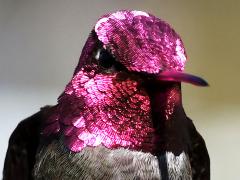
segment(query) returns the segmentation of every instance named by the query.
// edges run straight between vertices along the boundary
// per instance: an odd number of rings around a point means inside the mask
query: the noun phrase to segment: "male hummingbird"
[[[134,10],[122,10],[112,13],[106,14],[99,19],[87,40],[72,78],[58,99],[58,103],[54,106],[43,107],[39,112],[23,121],[16,128],[10,138],[3,174],[3,179],[111,179],[133,179],[186,180],[210,180],[210,161],[204,140],[197,131],[192,122],[186,115],[182,106],[181,87],[181,81],[201,86],[207,86],[207,82],[200,78],[183,72],[187,58],[183,43],[180,37],[168,23],[148,13]]]

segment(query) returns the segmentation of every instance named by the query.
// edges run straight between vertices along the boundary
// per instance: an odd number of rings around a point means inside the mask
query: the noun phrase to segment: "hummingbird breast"
[[[161,169],[159,172],[158,158],[150,153],[126,149],[125,148],[109,149],[101,145],[96,147],[86,147],[80,152],[76,153],[70,152],[63,144],[63,140],[58,141],[54,141],[46,147],[42,148],[37,156],[37,160],[35,166],[34,173],[35,179],[64,179],[73,180],[77,179],[82,180],[89,179],[104,180],[102,179],[111,180],[129,180],[136,179],[143,180],[148,179],[161,180]],[[191,180],[191,169],[188,157],[184,152],[177,156],[170,152],[166,152],[166,160],[168,169],[169,179],[172,180],[182,179],[187,180]]]

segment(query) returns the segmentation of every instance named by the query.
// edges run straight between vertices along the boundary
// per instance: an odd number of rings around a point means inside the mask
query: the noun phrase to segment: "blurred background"
[[[71,77],[86,39],[93,26],[100,15],[120,9],[135,9],[149,12],[169,22],[183,39],[189,60],[186,67],[186,72],[204,77],[210,84],[210,88],[201,88],[183,84],[183,101],[186,112],[193,120],[197,128],[205,139],[211,158],[211,175],[213,180],[220,180],[224,179],[235,180],[239,179],[240,145],[240,123],[239,119],[240,113],[240,86],[239,82],[240,76],[239,68],[240,40],[240,0],[204,0],[200,1],[184,0],[174,0],[170,1],[164,0],[100,0],[83,1],[75,0],[68,1],[62,0],[0,0],[0,131],[0,171],[2,170],[9,137],[19,121],[38,111],[40,107],[49,104],[55,104],[58,97]]]

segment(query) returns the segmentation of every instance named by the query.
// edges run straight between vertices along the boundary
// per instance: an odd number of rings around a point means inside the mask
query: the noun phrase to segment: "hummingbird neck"
[[[187,136],[185,131],[185,127],[186,115],[182,106],[181,91],[181,83],[175,83],[165,82],[157,88],[150,90],[149,93],[151,103],[152,119],[153,127],[155,130],[155,138],[154,142],[155,146],[155,151],[158,152],[160,148],[163,151],[169,151],[175,153],[173,154],[178,154],[185,150],[186,148],[184,144]]]

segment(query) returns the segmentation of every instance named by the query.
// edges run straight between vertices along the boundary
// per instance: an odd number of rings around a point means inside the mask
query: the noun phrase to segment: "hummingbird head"
[[[75,70],[73,77],[66,87],[64,92],[59,98],[55,111],[48,119],[44,134],[61,133],[64,138],[65,144],[73,151],[78,151],[87,146],[97,146],[101,144],[109,148],[124,147],[151,151],[154,145],[153,141],[156,130],[153,112],[158,112],[163,115],[159,119],[170,119],[174,114],[174,106],[181,103],[180,86],[181,81],[203,86],[207,84],[204,80],[195,76],[183,73],[186,60],[186,53],[181,39],[177,33],[171,28],[169,24],[145,12],[139,11],[122,10],[114,13],[104,15],[98,20],[87,41],[82,51],[79,62]]]
[[[168,23],[145,12],[139,11],[122,10],[114,13],[102,16],[97,22],[84,48],[78,65],[75,71],[75,73],[85,64],[89,64],[93,62],[90,58],[94,57],[101,64],[110,70],[113,70],[117,65],[117,69],[120,70],[118,67],[124,68],[130,72],[137,72],[157,78],[155,80],[163,81],[186,82],[201,86],[206,86],[207,82],[200,78],[183,72],[187,58],[183,43],[180,37]]]

